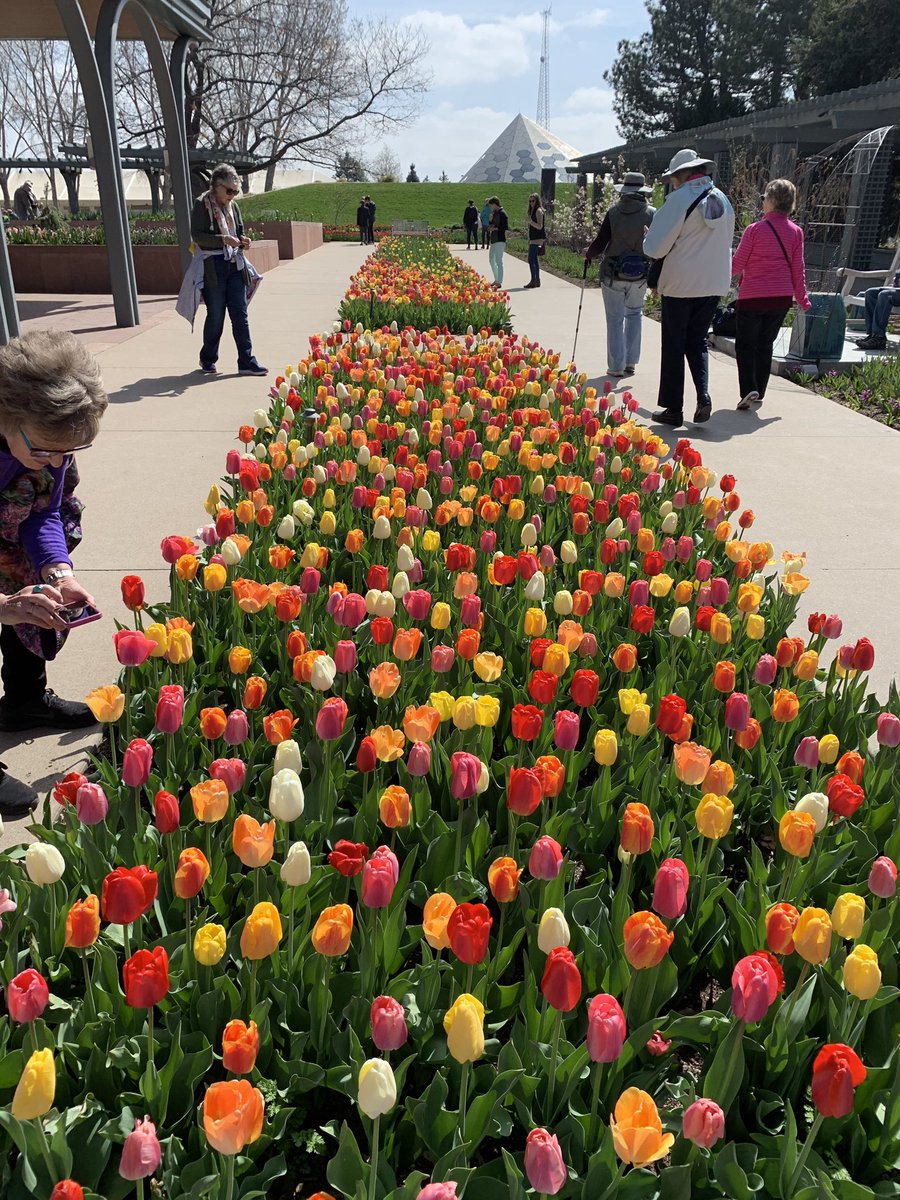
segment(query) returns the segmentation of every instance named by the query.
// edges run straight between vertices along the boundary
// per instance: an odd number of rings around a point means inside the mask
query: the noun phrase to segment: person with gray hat
[[[32,221],[36,219],[39,207],[30,179],[14,191],[13,207],[16,218]]]
[[[662,349],[657,421],[674,427],[683,424],[685,359],[696,389],[695,423],[708,421],[713,407],[708,388],[707,332],[721,297],[731,285],[731,256],[735,218],[733,208],[724,193],[714,185],[710,173],[713,163],[690,148],[677,151],[663,175],[672,188],[643,241],[644,254],[662,263],[656,281],[651,267],[651,284],[661,297]]]
[[[633,374],[640,357],[643,305],[647,287],[648,260],[643,251],[643,241],[656,211],[646,200],[652,191],[641,172],[626,172],[621,183],[615,186],[619,199],[606,214],[597,235],[584,254],[587,264],[601,254],[600,279],[607,326],[607,376],[615,378]]]

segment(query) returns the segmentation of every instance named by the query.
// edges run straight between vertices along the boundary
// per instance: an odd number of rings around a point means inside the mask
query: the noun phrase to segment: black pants
[[[366,232],[367,242],[370,244],[374,244],[374,225],[371,221],[366,228]]]
[[[471,248],[473,242],[476,249],[478,248],[479,239],[478,236],[478,229],[477,225],[473,226],[465,225],[467,241],[467,248]]]
[[[224,327],[226,310],[230,318],[233,336],[237,348],[239,369],[250,365],[253,357],[247,310],[247,294],[244,273],[232,262],[228,262],[222,257],[217,256],[213,259],[217,280],[217,287],[204,287],[203,294],[207,312],[203,333],[203,345],[200,352],[200,361],[203,366],[215,365],[219,355],[219,346]]]
[[[11,625],[1,625],[0,630],[0,651],[3,655],[0,670],[5,697],[9,702],[27,705],[41,700],[47,685],[45,661],[26,648]]]
[[[661,374],[659,390],[659,406],[678,416],[683,414],[685,359],[688,365],[695,387],[698,400],[708,394],[708,367],[707,334],[719,300],[716,296],[687,298],[663,296],[661,302],[662,343],[661,352]]]
[[[367,244],[368,240],[368,226],[365,224],[359,226],[360,244]]]
[[[758,393],[760,400],[764,397],[771,370],[773,346],[788,310],[785,306],[764,310],[749,310],[738,307],[736,314],[736,333],[735,348],[739,378],[740,394],[742,398],[754,391]]]

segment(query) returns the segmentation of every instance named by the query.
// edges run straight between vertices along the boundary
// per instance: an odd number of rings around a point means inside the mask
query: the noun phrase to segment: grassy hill
[[[240,203],[244,217],[259,219],[277,214],[280,219],[320,221],[332,225],[351,225],[355,223],[357,205],[362,194],[369,194],[377,206],[376,223],[388,225],[394,220],[427,220],[431,227],[438,228],[462,224],[462,217],[468,199],[472,198],[480,209],[487,197],[496,193],[505,207],[513,226],[521,225],[529,197],[535,186],[528,183],[508,185],[452,183],[389,184],[332,182],[309,184],[241,198]],[[557,185],[557,197],[568,199],[575,188],[572,184]]]

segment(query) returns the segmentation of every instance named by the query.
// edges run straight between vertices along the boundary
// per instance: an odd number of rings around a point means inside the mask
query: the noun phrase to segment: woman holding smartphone
[[[70,554],[82,538],[79,520],[82,506],[73,494],[78,481],[73,454],[90,449],[108,402],[97,361],[71,333],[52,330],[29,333],[0,348],[0,647],[3,696],[0,700],[0,732],[11,732],[39,728],[70,729],[91,726],[95,720],[85,703],[63,700],[47,688],[46,661],[54,658],[63,644],[72,613],[93,605],[93,597],[76,579]],[[20,816],[34,808],[38,797],[30,787],[6,774],[0,766],[0,816]]]

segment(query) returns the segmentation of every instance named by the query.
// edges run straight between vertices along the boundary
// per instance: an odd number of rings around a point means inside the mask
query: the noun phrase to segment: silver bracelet
[[[45,582],[55,585],[63,579],[70,578],[74,578],[74,572],[70,567],[49,572]]]

